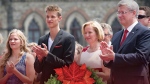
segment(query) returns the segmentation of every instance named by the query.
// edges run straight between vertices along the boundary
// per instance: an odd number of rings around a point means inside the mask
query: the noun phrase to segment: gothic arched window
[[[39,27],[35,20],[33,19],[30,23],[28,31],[28,38],[29,42],[38,42],[38,40],[40,36],[40,32]]]
[[[115,18],[112,23],[111,28],[112,26],[113,33],[115,33],[122,29],[122,27],[119,22],[117,18]]]
[[[80,43],[81,44],[83,44],[83,38],[81,32],[81,26],[77,20],[76,18],[72,21],[70,29],[70,33],[75,37],[76,41]]]

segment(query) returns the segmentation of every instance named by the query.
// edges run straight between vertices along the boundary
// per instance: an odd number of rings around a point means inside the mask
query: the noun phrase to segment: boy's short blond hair
[[[45,8],[45,12],[50,11],[57,11],[58,12],[58,16],[59,16],[63,15],[61,14],[62,12],[62,10],[59,6],[55,5],[50,5]]]

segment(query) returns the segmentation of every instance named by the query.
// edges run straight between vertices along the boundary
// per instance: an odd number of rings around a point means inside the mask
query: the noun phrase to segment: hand
[[[109,46],[105,41],[101,41],[103,42],[100,42],[100,49],[109,48]]]
[[[106,42],[102,41],[101,43],[100,41],[100,48],[102,52],[102,54],[107,54],[109,53],[105,50],[108,48],[109,50],[109,47],[112,51],[112,46],[109,46]]]
[[[13,73],[7,73],[6,75],[9,77],[13,75]]]
[[[8,62],[10,61],[7,61],[6,69],[7,73],[13,73],[16,68],[15,67],[14,63],[12,61]]]
[[[107,43],[102,41],[100,44],[101,44],[100,48],[102,52],[102,54],[100,56],[101,59],[105,61],[107,61],[114,60],[115,56],[115,53],[113,51],[113,46],[111,46],[109,47]]]
[[[105,61],[107,61],[114,60],[115,56],[115,54],[110,48],[106,48],[102,50],[101,49],[102,53],[100,56],[101,59]]]
[[[47,50],[47,46],[43,43],[41,44],[45,47],[43,48],[40,46],[33,46],[33,50],[36,54],[38,58],[38,59],[42,59],[47,56],[49,51]]]

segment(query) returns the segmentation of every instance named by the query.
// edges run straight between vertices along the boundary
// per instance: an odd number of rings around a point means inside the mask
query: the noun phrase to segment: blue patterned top
[[[26,75],[26,65],[25,61],[26,57],[26,54],[24,54],[21,59],[15,66],[18,71],[24,75]],[[7,84],[23,84],[23,83],[18,77],[13,74],[14,75],[10,76],[10,79],[9,77],[6,83]],[[4,70],[4,75],[6,75],[6,66]]]

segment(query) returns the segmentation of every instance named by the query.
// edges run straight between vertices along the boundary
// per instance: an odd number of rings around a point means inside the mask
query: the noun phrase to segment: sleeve
[[[119,67],[132,66],[130,67],[143,64],[147,64],[149,60],[149,56],[150,52],[149,53],[150,49],[150,44],[149,46],[150,40],[150,30],[148,30],[144,32],[140,35],[140,38],[137,37],[138,39],[136,44],[134,45],[136,46],[132,46],[128,47],[127,51],[128,49],[134,49],[130,47],[136,47],[134,48],[135,50],[136,51],[132,50],[132,51],[131,53],[123,54],[115,53],[115,60],[113,60],[113,67]]]
[[[42,70],[45,59],[45,56],[42,61],[42,62],[39,61],[37,57],[36,58],[34,64],[34,68],[37,73],[40,73]]]
[[[43,65],[45,60],[45,56],[41,62],[40,62],[36,56],[36,58],[34,64],[34,68],[37,73],[40,73],[42,70]],[[39,45],[41,45],[41,39],[39,39],[38,44]]]
[[[111,66],[113,62],[112,59],[111,61],[107,62],[109,61],[103,61],[104,66],[108,68],[111,68]]]
[[[53,64],[55,64],[56,67],[61,67],[65,65],[67,65],[67,66],[73,62],[75,49],[75,40],[73,36],[71,35],[69,36],[64,39],[65,40],[64,43],[63,47],[64,45],[64,50],[62,51],[64,51],[63,55],[62,55],[64,59],[61,59],[54,55],[50,52],[49,53],[45,60],[46,60],[46,62]]]

